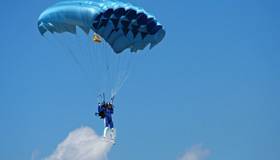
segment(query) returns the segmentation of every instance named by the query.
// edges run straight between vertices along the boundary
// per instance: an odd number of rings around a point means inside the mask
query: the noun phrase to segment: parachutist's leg
[[[105,127],[104,130],[103,137],[106,138],[108,137],[108,131],[110,130],[109,127]]]
[[[110,128],[110,137],[114,142],[116,137],[116,132],[114,128],[114,125],[112,119],[108,119],[110,120],[108,122],[110,123],[108,123]]]
[[[108,118],[105,117],[104,120],[104,126],[105,126],[103,135],[105,139],[106,138],[107,138],[109,133],[110,127],[109,129],[110,123],[108,122],[110,122]]]
[[[115,128],[111,128],[110,136],[113,141],[115,141],[116,137],[116,132]]]
[[[109,126],[111,129],[114,128],[113,120],[111,118],[109,121]]]

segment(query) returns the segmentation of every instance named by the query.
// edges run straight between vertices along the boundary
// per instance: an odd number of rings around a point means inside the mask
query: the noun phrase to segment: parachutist
[[[101,102],[103,103],[98,103],[98,113],[95,114],[101,118],[99,119],[104,119],[104,132],[103,134],[104,138],[109,138],[114,141],[115,139],[115,131],[113,122],[112,117],[113,112],[114,114],[114,107],[112,103],[110,102],[105,103],[105,101]]]
[[[73,48],[69,48],[76,43],[62,44],[66,48],[87,78],[89,76],[88,72],[94,67],[94,73],[100,75],[99,71],[103,77],[97,79],[105,80],[105,84],[101,83],[104,88],[104,91],[111,91],[111,103],[105,103],[105,96],[103,93],[103,102],[98,104],[98,113],[95,115],[103,119],[105,124],[104,137],[107,137],[107,133],[110,131],[110,133],[113,140],[115,137],[115,131],[112,118],[112,115],[114,111],[113,101],[116,94],[128,77],[130,62],[129,58],[122,55],[129,55],[123,52],[128,49],[132,52],[136,52],[144,49],[149,46],[150,49],[160,43],[163,39],[166,32],[164,28],[153,15],[141,8],[125,2],[121,2],[117,0],[94,0],[90,1],[80,0],[69,0],[71,1],[60,2],[48,8],[41,13],[38,19],[38,30],[43,37],[47,32],[51,35],[59,35],[53,39],[60,37],[67,40],[67,34],[71,33],[77,41],[79,45]],[[94,31],[93,37],[90,40],[97,44],[105,44],[97,46],[93,53],[89,52],[84,54],[80,54],[84,49],[88,41],[89,40],[80,37],[77,30],[81,29],[87,36]],[[84,55],[88,55],[90,64],[83,65],[81,62],[85,59]],[[113,51],[107,50],[106,45],[111,47]],[[71,50],[73,49],[81,49],[76,53]],[[88,46],[90,52],[92,45]],[[91,68],[83,68],[88,66]],[[93,77],[97,77],[95,74]]]

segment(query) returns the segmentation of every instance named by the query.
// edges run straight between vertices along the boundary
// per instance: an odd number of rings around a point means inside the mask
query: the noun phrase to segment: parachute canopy
[[[128,48],[133,52],[137,52],[139,50],[143,50],[146,46],[150,45],[151,48],[159,43],[165,37],[165,31],[162,25],[157,21],[155,17],[148,13],[144,10],[131,4],[117,1],[92,1],[76,0],[70,1],[60,2],[45,10],[40,16],[38,20],[38,29],[43,36],[47,31],[51,33],[59,33],[68,32],[76,34],[76,27],[80,27],[87,35],[91,30],[99,35],[111,46],[115,53],[120,53]]]

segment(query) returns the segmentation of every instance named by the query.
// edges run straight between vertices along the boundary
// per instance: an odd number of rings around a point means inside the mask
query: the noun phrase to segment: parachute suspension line
[[[109,51],[110,48],[108,46],[107,47],[105,42],[101,42],[93,45],[93,47],[92,47],[94,51],[93,55],[95,55],[94,65],[95,67],[95,72],[94,72],[96,76],[95,75],[97,85],[96,84],[97,90],[97,95],[103,95],[103,96],[106,100],[105,93],[107,96],[108,91],[109,85],[108,85],[110,81],[109,82],[108,74],[110,67],[109,55],[110,55],[108,51]]]
[[[95,59],[93,60],[95,68],[94,75],[93,73],[94,77],[95,83],[94,81],[96,88],[96,94],[102,94],[104,91],[102,81],[103,83],[103,76],[104,78],[103,73],[102,68],[101,64],[102,65],[100,58],[101,58],[100,53],[100,48],[97,48],[101,46],[98,46],[94,45],[93,48],[94,48],[94,52],[93,54]]]
[[[116,80],[116,78],[115,78],[117,75],[119,68],[118,63],[120,55],[117,55],[116,52],[115,54],[111,48],[110,51],[111,64],[110,71],[110,76],[109,78],[111,82],[110,86],[111,85],[109,89],[110,89],[108,94],[111,93],[114,87],[114,83]],[[110,95],[110,99],[113,98],[112,95]]]
[[[93,83],[97,84],[97,86],[98,86],[97,82],[98,83],[97,77],[98,79],[98,69],[97,71],[98,66],[97,63],[94,63],[94,60],[98,60],[98,56],[95,45],[97,44],[94,44],[91,40],[89,41],[88,42],[90,47],[89,48],[89,61],[90,69],[92,70],[93,76],[93,80],[92,78]],[[91,37],[89,36],[87,37],[91,39]],[[94,94],[98,94],[98,90],[97,93]]]
[[[106,47],[105,45],[107,44],[103,43],[102,48],[102,50],[105,52],[103,53],[105,56],[104,55],[105,59],[105,66],[106,64],[105,69],[105,74],[106,72],[105,80],[105,84],[106,92],[107,94],[109,87],[110,89],[110,66],[112,62],[110,60],[110,53]]]
[[[117,69],[116,80],[114,83],[114,85],[111,91],[111,97],[114,97],[123,86],[127,79],[129,75],[131,69],[131,65],[132,57],[131,53],[124,53],[120,55],[119,54],[118,60],[119,60],[117,65]]]
[[[105,44],[101,43],[100,45],[96,45],[97,53],[99,57],[98,56],[97,62],[100,62],[96,65],[98,65],[99,72],[97,72],[99,77],[98,83],[99,82],[100,82],[99,85],[99,91],[100,89],[99,93],[101,94],[104,94],[106,91],[105,81],[106,81],[105,62],[104,56],[105,56],[103,52],[104,52],[104,50],[102,46]]]
[[[111,49],[105,45],[107,45],[108,44],[104,43],[103,42],[102,49],[104,53],[102,53],[106,56],[104,56],[105,60],[104,63],[105,61],[105,87],[106,91],[105,91],[107,96],[108,96],[110,88],[112,87],[111,82],[112,84],[113,78],[112,80],[110,76],[111,74],[109,73],[113,72],[110,70],[112,70],[112,66],[114,66],[114,63],[112,57],[113,56],[115,55],[111,53]]]
[[[97,53],[100,58],[97,61],[101,64],[97,64],[100,66],[97,67],[99,70],[98,74],[99,72],[100,76],[99,74],[100,79],[98,80],[100,83],[99,91],[100,89],[99,93],[106,93],[106,60],[105,62],[106,58],[106,52],[103,51],[105,51],[103,45],[104,47],[104,43],[102,43],[98,46],[96,46],[97,50],[98,53]]]
[[[93,51],[94,53],[93,46],[91,46],[90,45],[88,54],[89,58],[89,70],[93,71],[89,73],[96,73],[96,68],[93,63],[94,56]],[[91,76],[91,78],[92,76],[91,81],[92,84],[97,83],[96,76],[98,74],[94,74]],[[95,97],[97,93],[96,92],[94,86],[92,91],[91,89],[90,92],[93,96],[94,97]],[[99,102],[98,100],[98,96],[97,98],[97,102]],[[93,44],[88,44],[91,45]]]
[[[118,79],[120,79],[117,83],[119,84],[116,84],[115,93],[116,95],[121,88],[122,88],[128,77],[130,72],[131,66],[131,60],[132,62],[131,58],[132,60],[131,56],[132,57],[131,55],[127,55],[127,59],[126,60],[127,64],[125,64],[125,68],[124,73],[119,73],[124,75],[119,75],[122,76]]]
[[[70,35],[63,36],[62,38],[56,34],[52,34],[52,36],[44,37],[53,44],[67,51],[78,67],[85,79],[89,85],[90,91],[93,91],[94,95],[100,95],[104,93],[106,94],[104,98],[107,100],[114,98],[118,92],[122,87],[126,81],[130,72],[131,56],[128,52],[118,54],[114,53],[111,47],[106,46],[109,44],[103,42],[96,44],[84,38],[92,38],[87,36],[84,37],[78,33],[73,37]],[[64,38],[67,38],[67,40],[63,41]],[[93,82],[97,85],[92,85]]]
[[[123,55],[118,55],[118,60],[116,70],[116,75],[115,75],[117,79],[116,80],[114,83],[115,83],[114,86],[111,91],[111,97],[113,97],[117,94],[116,87],[118,87],[118,84],[121,78],[121,68],[120,64],[122,64],[121,61],[123,59]]]
[[[89,85],[90,91],[94,91],[94,95],[99,95],[105,93],[105,99],[108,100],[114,98],[118,92],[122,87],[126,81],[128,77],[130,69],[131,54],[126,52],[119,54],[114,53],[112,49],[106,45],[109,45],[104,42],[99,43],[95,45],[92,41],[88,41],[85,37],[89,38],[91,37],[80,35],[79,33],[72,37],[72,35],[63,36],[62,38],[57,35],[45,37],[48,41],[52,42],[51,44],[57,45],[59,48],[63,48],[63,50],[66,50],[71,57],[78,66],[82,73],[82,74]],[[63,41],[64,38],[67,38],[67,40]],[[92,85],[93,82],[97,85]],[[93,87],[97,88],[92,90]],[[75,43],[77,45],[71,45]],[[49,41],[53,39],[53,41]]]
[[[76,64],[77,66],[78,64],[79,68],[84,75],[86,74],[86,71],[83,66],[80,62],[78,58],[77,58],[75,54],[70,47],[69,47],[59,40],[59,38],[54,38],[60,46],[62,48],[66,48],[67,52],[68,52]],[[54,33],[53,35],[55,37],[56,37]]]
[[[102,89],[101,85],[102,85],[98,79],[100,79],[100,77],[103,77],[99,74],[103,73],[99,70],[98,69],[100,68],[100,64],[99,64],[100,62],[99,49],[98,47],[100,46],[96,46],[98,45],[93,43],[92,45],[93,51],[92,55],[94,55],[95,59],[92,61],[96,62],[94,63],[95,69],[95,77],[94,77],[96,81],[95,84],[96,82],[96,86],[98,86],[97,89],[97,93],[95,94],[100,95],[101,95],[102,91]]]
[[[59,48],[60,48],[67,51],[65,52],[69,54],[70,54],[70,55],[74,62],[76,64],[83,75],[86,79],[87,72],[86,74],[86,71],[84,67],[80,62],[78,58],[75,54],[75,53],[67,44],[62,42],[59,38],[59,36],[55,33],[53,33],[49,36],[47,37],[51,38],[51,36],[53,40],[49,40],[48,38],[44,36],[49,42],[53,42],[50,44],[54,44]]]
[[[93,62],[98,60],[98,53],[97,55],[95,46],[98,45],[94,43],[93,44],[92,39],[90,32],[89,34],[83,34],[83,37],[81,38],[84,38],[86,42],[86,45],[82,45],[84,43],[80,43],[81,45],[82,46],[83,46],[86,51],[85,57],[88,65],[88,71],[90,79],[90,84],[92,87],[93,90],[92,90],[95,96],[98,93],[94,93],[94,91],[96,91],[97,90],[93,87],[97,85],[91,85],[93,84],[99,82],[97,81],[98,75],[98,67],[97,63]]]
[[[117,60],[116,64],[117,62],[116,66],[117,65],[114,72],[116,74],[111,76],[113,77],[114,76],[118,78],[117,76],[119,76],[120,69],[120,65],[121,55],[117,55],[117,59],[116,62]],[[111,98],[115,97],[116,93],[115,92],[115,88],[114,90],[115,86],[115,84],[113,87],[112,85],[111,92]],[[117,78],[116,81],[118,80]],[[115,54],[114,52],[113,54]],[[116,82],[114,83],[116,84]]]
[[[82,64],[89,64],[89,57],[87,57],[87,52],[88,52],[86,48],[90,48],[89,47],[85,47],[88,45],[84,42],[88,40],[82,39],[87,37],[86,36],[82,37],[85,34],[80,33],[76,33],[76,37],[74,38],[75,42],[75,44],[79,44],[77,45],[78,49],[77,52],[80,52],[76,54],[79,55],[80,55],[80,61],[83,62],[87,62]],[[85,72],[84,73],[85,75],[84,76],[87,82],[89,87],[93,90],[94,90],[93,85],[92,87],[91,83],[92,85],[90,75],[91,71],[90,66],[89,66],[84,67],[89,69],[88,70],[84,69]],[[77,59],[79,60],[78,57]]]
[[[115,97],[116,94],[115,91],[116,84],[119,79],[119,77],[118,77],[120,73],[121,68],[120,65],[121,63],[120,62],[122,58],[123,55],[122,54],[118,54],[114,53],[111,49],[111,53],[114,57],[113,56],[114,62],[115,67],[111,69],[113,69],[115,70],[112,70],[111,75],[112,79],[113,79],[111,88],[110,89],[110,95],[111,93],[110,97],[111,99]]]
[[[99,77],[102,79],[99,79],[100,85],[97,85],[98,90],[97,95],[99,95],[105,93],[106,95],[106,99],[111,98],[113,98],[121,87],[122,87],[128,76],[130,66],[128,62],[127,56],[129,56],[129,55],[122,53],[123,54],[118,54],[114,53],[112,49],[106,45],[109,45],[105,43],[99,43],[98,45],[94,45],[93,47],[96,52],[96,53],[92,55],[96,55],[100,56],[100,58],[96,58],[99,66],[95,68],[98,69],[100,74]],[[95,65],[97,64],[96,62]]]
[[[115,71],[116,75],[115,75],[117,78],[115,82],[115,84],[111,89],[111,98],[115,97],[116,93],[117,94],[115,90],[116,84],[117,86],[117,81],[119,81],[120,69],[120,65],[121,55],[117,55],[117,62],[116,73]]]
[[[107,91],[107,85],[108,87],[107,82],[108,84],[107,72],[108,64],[107,59],[108,61],[107,56],[106,50],[104,46],[106,44],[102,43],[100,47],[100,54],[103,59],[104,60],[100,61],[104,63],[102,64],[101,65],[102,68],[100,68],[104,70],[102,71],[103,75],[103,79],[102,83],[103,81],[102,85],[103,89],[103,94],[105,93],[106,95]],[[106,98],[107,97],[103,98],[106,99]]]
[[[90,47],[89,48],[89,59],[90,67],[93,73],[96,73],[97,71],[96,67],[97,69],[96,63],[93,63],[94,59],[97,59],[97,54],[95,53],[94,46],[95,44],[91,42],[93,41],[88,41]],[[91,37],[87,37],[90,38],[91,40]],[[96,58],[93,57],[96,56]],[[96,78],[95,76],[94,78]]]
[[[109,68],[108,77],[110,84],[109,82],[110,87],[108,89],[108,95],[109,97],[107,98],[111,99],[112,98],[110,94],[112,89],[115,86],[113,85],[115,80],[114,75],[115,77],[114,73],[115,75],[117,67],[116,65],[116,61],[118,56],[114,53],[112,49],[110,49],[109,51],[108,49],[109,59]]]

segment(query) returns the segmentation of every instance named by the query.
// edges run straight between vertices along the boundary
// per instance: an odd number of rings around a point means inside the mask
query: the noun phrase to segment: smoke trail
[[[106,142],[94,132],[91,128],[87,127],[83,127],[70,132],[69,134],[65,140],[59,144],[53,154],[44,159],[45,160],[106,160],[107,158],[107,154],[110,150],[112,146],[112,144],[108,142]]]

